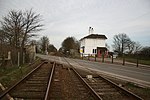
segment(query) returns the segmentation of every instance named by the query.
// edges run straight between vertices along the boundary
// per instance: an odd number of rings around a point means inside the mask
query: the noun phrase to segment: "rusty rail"
[[[35,68],[25,76],[19,81],[15,84],[5,91],[0,95],[0,99],[1,99],[12,90],[23,81],[26,79],[33,73],[38,69],[45,63],[48,63],[44,61],[45,62],[43,62]]]
[[[84,83],[86,87],[91,93],[96,100],[102,100],[102,99],[94,90],[93,88],[92,90],[92,88],[81,76],[74,68],[64,57],[65,60],[74,72],[83,83],[83,85]]]
[[[119,86],[115,83],[99,75],[98,74],[99,78],[101,78],[106,82],[111,85],[118,90],[122,91],[123,93],[134,98],[138,100],[144,100],[142,98],[135,94],[129,91],[124,88]],[[101,95],[98,95],[96,91],[88,84],[89,83],[85,81],[81,76],[74,68],[68,61],[64,58],[66,62],[70,65],[73,70],[78,76],[85,84],[92,92],[95,96],[96,97],[101,100],[104,100],[99,96]]]
[[[74,68],[72,68],[73,70],[80,79],[86,86],[88,89],[88,91],[89,89],[96,100],[102,100],[102,98],[96,93],[94,89],[92,89],[92,88],[81,76]]]
[[[144,100],[142,98],[135,94],[129,91],[124,88],[119,86],[115,83],[110,80],[107,79],[99,75],[99,77],[100,77],[107,82],[112,85],[117,89],[120,90],[126,94],[130,96],[132,96],[138,100]]]
[[[51,73],[49,77],[49,80],[46,93],[44,100],[49,100],[49,96],[50,88],[53,76],[55,68],[55,62],[54,62]]]

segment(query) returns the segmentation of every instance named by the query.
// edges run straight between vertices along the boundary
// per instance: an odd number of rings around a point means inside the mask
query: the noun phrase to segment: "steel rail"
[[[48,63],[44,61],[45,62],[43,62],[35,68],[29,73],[25,76],[19,81],[15,84],[5,91],[0,95],[0,99],[1,99],[12,90],[19,84],[32,74],[34,72],[38,69],[45,63]]]
[[[80,79],[86,86],[91,92],[92,94],[95,98],[95,99],[99,100],[103,100],[96,92],[93,88],[92,90],[92,88],[81,76],[73,67],[72,69]]]
[[[120,90],[126,94],[130,96],[132,96],[138,100],[145,100],[143,99],[137,95],[131,92],[124,88],[119,86],[115,83],[110,80],[103,77],[99,75],[99,77],[106,81],[108,83],[112,85],[119,90]]]
[[[105,80],[105,82],[109,83],[109,84],[114,86],[116,89],[121,90],[121,91],[129,96],[131,96],[137,99],[138,100],[144,100],[144,99],[133,93],[124,88],[119,86],[115,83],[110,80],[107,79],[99,75],[98,76],[104,80]],[[93,90],[91,86],[86,82],[74,68],[68,61],[64,58],[67,63],[72,67],[73,71],[75,71],[78,75],[86,84],[88,86],[92,89],[91,90],[97,94],[95,91],[96,90]],[[102,98],[98,95],[100,98],[100,100],[102,100]]]
[[[54,74],[55,66],[55,61],[54,64],[53,64],[51,73],[49,77],[49,81],[48,84],[47,89],[44,100],[49,100],[49,93],[52,80]]]
[[[104,100],[95,92],[94,88],[93,90],[92,88],[81,76],[74,68],[68,61],[64,58],[66,62],[70,65],[71,68],[75,73],[81,81],[81,83],[82,81],[84,85],[85,84],[87,89],[91,91],[92,94],[96,100]]]

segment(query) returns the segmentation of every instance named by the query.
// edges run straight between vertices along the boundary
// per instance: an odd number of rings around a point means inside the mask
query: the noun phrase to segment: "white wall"
[[[83,39],[80,43],[80,47],[85,46],[85,39]]]
[[[86,46],[85,47],[84,54],[93,54],[93,49],[97,49],[97,47],[105,47],[105,39],[83,39],[81,42],[80,47]]]

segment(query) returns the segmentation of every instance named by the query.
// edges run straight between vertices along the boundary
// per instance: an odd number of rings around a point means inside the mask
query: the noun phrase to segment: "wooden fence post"
[[[123,64],[121,65],[125,65],[125,56],[123,52]]]
[[[104,51],[102,54],[102,62],[104,62]]]
[[[113,62],[113,53],[112,55],[112,64]]]

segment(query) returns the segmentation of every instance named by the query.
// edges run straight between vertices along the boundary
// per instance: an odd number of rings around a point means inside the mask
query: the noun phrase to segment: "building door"
[[[97,57],[101,57],[101,50],[98,50],[97,55]]]
[[[107,50],[107,48],[105,47],[97,47],[97,52],[98,50],[97,55],[97,57],[102,57],[102,54],[105,55],[105,53]]]

